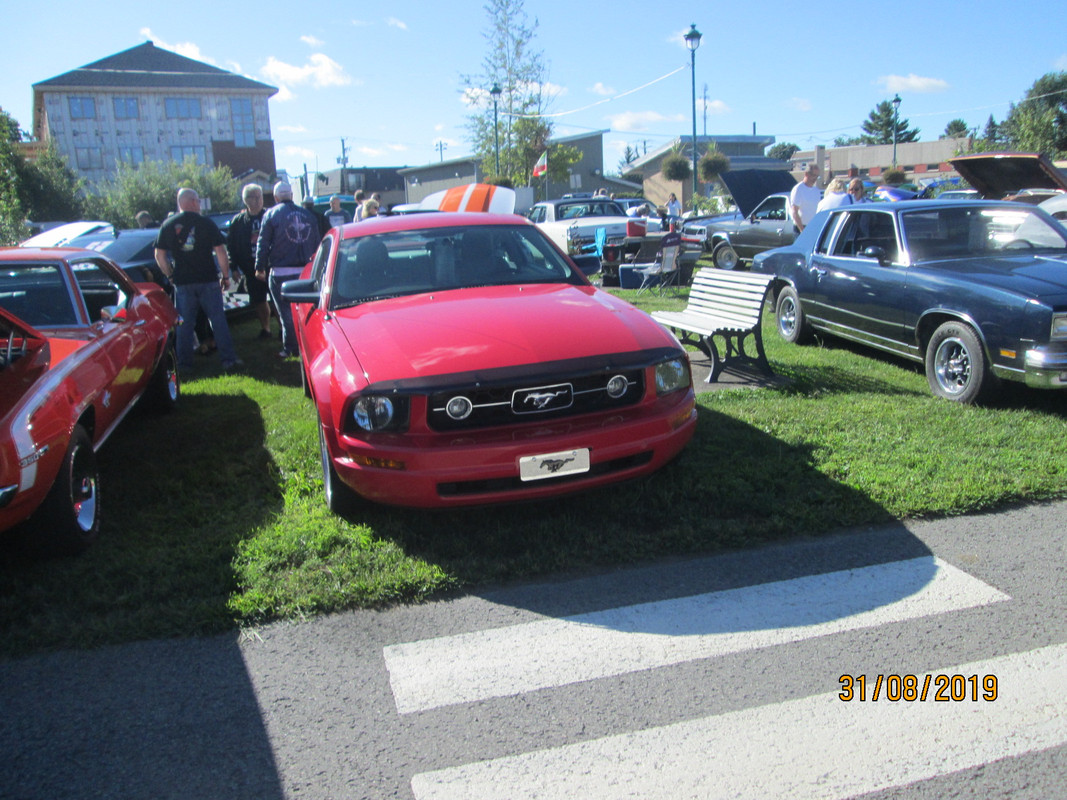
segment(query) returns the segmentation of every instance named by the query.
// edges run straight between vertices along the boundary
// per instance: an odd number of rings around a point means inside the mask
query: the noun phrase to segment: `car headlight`
[[[407,398],[370,394],[356,397],[350,406],[349,419],[355,430],[371,433],[401,430],[407,426],[408,408]]]
[[[656,364],[655,373],[657,395],[664,395],[682,389],[688,388],[690,384],[690,375],[688,361],[685,357],[679,357]]]
[[[1051,340],[1063,340],[1067,339],[1067,313],[1053,313],[1050,337]]]

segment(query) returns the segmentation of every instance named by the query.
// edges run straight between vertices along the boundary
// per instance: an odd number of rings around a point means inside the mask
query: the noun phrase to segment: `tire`
[[[775,309],[778,332],[781,338],[790,343],[802,344],[810,340],[812,334],[810,326],[806,319],[796,290],[790,286],[786,286],[779,293]]]
[[[333,513],[343,517],[352,514],[358,506],[358,495],[340,479],[333,467],[320,420],[318,428],[319,436],[320,456],[323,474],[324,492],[327,505]]]
[[[736,252],[728,242],[722,242],[714,246],[712,254],[712,259],[716,268],[727,270],[734,270],[738,268],[740,260]]]
[[[27,522],[30,547],[38,554],[48,556],[69,556],[83,552],[98,538],[100,522],[99,477],[96,455],[89,435],[81,425],[75,425],[58,474],[41,506]]]
[[[161,413],[168,413],[173,411],[177,406],[180,395],[180,381],[178,372],[176,351],[173,345],[169,343],[146,388],[143,399],[148,408]]]
[[[977,334],[971,326],[958,321],[949,321],[936,329],[927,346],[925,362],[926,374],[932,393],[936,396],[964,404],[974,404],[987,395],[996,381],[986,361],[984,350]]]

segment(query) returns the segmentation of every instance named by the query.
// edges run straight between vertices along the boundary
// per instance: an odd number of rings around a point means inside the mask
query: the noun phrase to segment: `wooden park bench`
[[[754,366],[769,375],[773,374],[764,351],[761,330],[761,319],[763,304],[774,276],[756,273],[732,271],[705,267],[697,273],[693,280],[686,309],[680,312],[658,311],[652,313],[653,318],[674,331],[684,343],[694,344],[710,359],[711,371],[707,383],[715,382],[724,368],[736,363]],[[721,336],[725,341],[725,349],[721,359],[714,341],[714,336]],[[754,340],[756,356],[746,353],[745,344],[749,336]]]

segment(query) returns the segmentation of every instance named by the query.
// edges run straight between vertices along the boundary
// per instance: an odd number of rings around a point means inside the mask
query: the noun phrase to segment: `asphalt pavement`
[[[208,638],[142,642],[85,652],[60,652],[0,663],[0,797],[38,800],[70,798],[419,798],[789,797],[794,798],[1057,798],[1067,785],[1067,525],[1067,503],[1049,503],[973,517],[897,523],[736,552],[480,589],[422,605],[346,613]]]

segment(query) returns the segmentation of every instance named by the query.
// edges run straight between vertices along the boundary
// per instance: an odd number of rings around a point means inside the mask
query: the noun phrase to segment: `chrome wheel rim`
[[[92,465],[93,457],[91,452],[84,449],[79,449],[72,460],[71,471],[71,491],[72,509],[75,521],[80,530],[87,533],[94,528],[97,514],[98,497],[96,472]]]
[[[791,299],[788,298],[783,300],[779,307],[778,320],[779,329],[781,334],[786,337],[792,336],[796,328],[796,309],[795,305]]]
[[[945,393],[954,395],[959,394],[965,390],[971,379],[971,360],[969,351],[961,339],[954,337],[949,337],[939,344],[934,357],[934,370],[935,378],[939,386]]]

